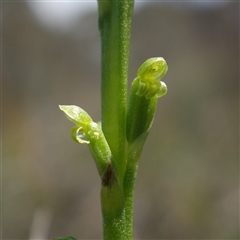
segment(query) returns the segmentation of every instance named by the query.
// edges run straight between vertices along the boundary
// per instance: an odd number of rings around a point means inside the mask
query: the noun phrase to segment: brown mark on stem
[[[102,176],[102,185],[105,187],[111,188],[112,185],[115,177],[114,169],[113,168],[111,162],[109,162],[107,168],[107,169]]]

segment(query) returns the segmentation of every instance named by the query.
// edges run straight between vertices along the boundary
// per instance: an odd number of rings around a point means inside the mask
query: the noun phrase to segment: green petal
[[[161,86],[157,94],[158,99],[159,98],[165,95],[166,95],[167,91],[167,87],[165,83],[161,81],[160,80]]]
[[[88,144],[91,143],[87,140],[85,140],[85,134],[82,129],[82,127],[78,127],[76,126],[72,128],[71,131],[71,136],[74,141],[81,144]]]

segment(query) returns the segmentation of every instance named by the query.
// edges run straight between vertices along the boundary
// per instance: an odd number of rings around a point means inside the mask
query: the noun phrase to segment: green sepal
[[[88,113],[81,108],[77,106],[73,105],[59,105],[59,107],[65,114],[68,119],[73,122],[78,126],[83,128],[92,122],[92,118],[90,117]]]
[[[147,80],[159,80],[165,75],[168,70],[168,67],[166,61],[161,57],[155,57],[153,58],[147,59],[139,68],[137,74],[137,75],[142,81]]]

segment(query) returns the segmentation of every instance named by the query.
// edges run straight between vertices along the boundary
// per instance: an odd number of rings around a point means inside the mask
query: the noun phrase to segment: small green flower
[[[91,152],[95,161],[100,176],[102,177],[106,170],[109,165],[111,165],[112,156],[111,151],[103,133],[100,125],[94,122],[87,112],[77,106],[71,105],[60,105],[59,107],[65,114],[67,118],[71,121],[76,124],[71,130],[71,135],[74,141],[78,143],[84,144],[88,144]]]
[[[167,90],[166,84],[165,83],[160,81],[166,73],[168,69],[167,63],[166,62],[163,58],[159,57],[157,58],[151,58],[145,61],[139,68],[137,74],[139,81],[138,92],[137,90],[136,95],[140,96],[144,96],[148,99],[149,99],[156,95],[158,98],[166,94]]]

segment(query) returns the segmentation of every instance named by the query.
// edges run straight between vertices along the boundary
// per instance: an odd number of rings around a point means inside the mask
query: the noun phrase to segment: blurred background
[[[147,58],[159,56],[163,57],[168,61],[169,71],[163,81],[168,85],[168,94],[159,100],[156,117],[141,158],[135,192],[135,208],[134,223],[135,239],[239,239],[239,63],[239,2],[234,2],[136,2],[133,19],[129,79],[134,79],[138,68]],[[2,239],[49,239],[53,237],[71,235],[79,239],[102,239],[102,227],[99,195],[100,189],[100,181],[92,158],[86,145],[78,145],[71,140],[69,130],[72,125],[58,108],[58,104],[72,104],[80,106],[88,112],[96,122],[100,119],[100,40],[97,22],[97,1],[81,2],[6,2],[2,2],[2,118],[3,122],[2,185]]]

